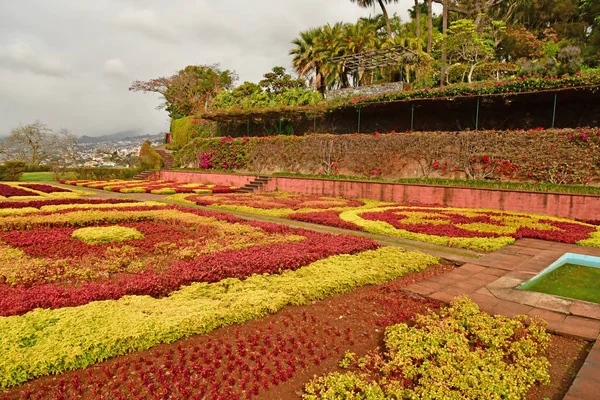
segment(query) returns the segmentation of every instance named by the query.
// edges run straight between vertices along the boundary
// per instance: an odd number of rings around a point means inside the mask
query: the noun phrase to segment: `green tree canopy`
[[[166,108],[172,118],[177,118],[202,112],[209,108],[214,97],[224,90],[231,89],[237,79],[237,74],[233,71],[220,69],[219,64],[213,65],[191,65],[181,70],[173,76],[156,78],[148,81],[134,81],[129,89],[131,91],[153,92],[161,94],[165,98],[165,103],[158,108]]]

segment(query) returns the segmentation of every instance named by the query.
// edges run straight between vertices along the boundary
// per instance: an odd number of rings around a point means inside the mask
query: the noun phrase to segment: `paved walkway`
[[[555,333],[588,340],[595,340],[596,342],[564,400],[598,399],[600,391],[600,305],[576,300],[571,300],[545,294],[516,290],[517,286],[536,275],[567,252],[596,256],[600,256],[600,249],[588,248],[580,246],[530,239],[520,239],[515,244],[465,264],[448,273],[406,287],[405,291],[446,302],[449,302],[459,295],[467,295],[479,305],[480,309],[491,314],[500,314],[512,317],[518,314],[541,317],[548,322],[547,330]]]

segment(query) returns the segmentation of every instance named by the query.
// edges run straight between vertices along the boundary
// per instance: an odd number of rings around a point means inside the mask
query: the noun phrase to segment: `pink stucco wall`
[[[367,198],[384,201],[413,202],[436,204],[452,207],[485,208],[542,214],[560,217],[588,220],[600,219],[600,196],[510,191],[506,190],[479,189],[422,185],[315,179],[279,177],[273,177],[271,181],[261,189],[265,191],[281,191],[353,198]],[[195,182],[237,186],[241,187],[255,179],[253,175],[209,174],[198,172],[172,171],[160,171],[160,179],[187,182]]]
[[[274,190],[321,195],[340,196],[351,198],[367,198],[386,201],[432,203],[452,207],[485,208],[513,211],[535,213],[561,217],[587,220],[600,219],[600,196],[569,194],[551,194],[545,193],[451,187],[367,182],[345,181],[277,177],[262,189],[270,192]]]
[[[158,179],[190,183],[192,182],[196,183],[213,184],[242,187],[256,178],[250,175],[219,174],[195,172],[160,170],[154,177],[154,179]]]

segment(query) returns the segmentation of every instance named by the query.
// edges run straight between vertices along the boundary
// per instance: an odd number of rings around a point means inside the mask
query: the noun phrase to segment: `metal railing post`
[[[478,130],[479,125],[479,121],[480,103],[480,98],[477,99],[476,112],[476,125],[475,130]]]
[[[557,104],[557,93],[556,92],[554,96],[553,111],[552,122],[551,126],[553,130],[555,127],[555,123]]]

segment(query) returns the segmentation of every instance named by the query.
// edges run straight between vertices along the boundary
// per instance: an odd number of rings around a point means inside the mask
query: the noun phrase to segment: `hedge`
[[[426,177],[446,177],[476,179],[488,179],[560,184],[587,184],[600,178],[600,128],[576,128],[572,129],[544,129],[509,131],[419,132],[364,135],[333,135],[325,134],[302,136],[275,136],[259,138],[231,138],[195,139],[177,153],[176,159],[177,165],[210,170],[221,170],[260,173],[274,173],[339,174],[368,177],[413,178]]]

